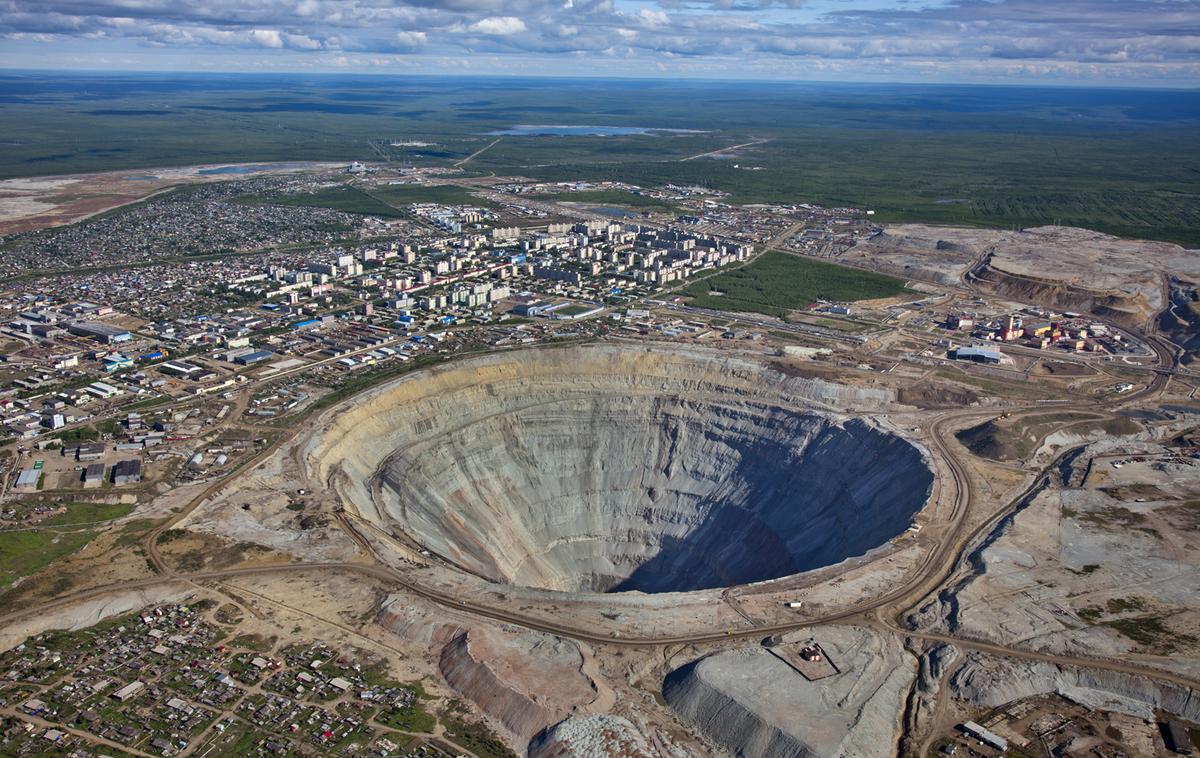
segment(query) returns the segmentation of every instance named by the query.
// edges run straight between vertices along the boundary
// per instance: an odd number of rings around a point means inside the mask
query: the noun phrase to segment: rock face
[[[870,419],[839,416],[822,407],[829,401],[879,408],[891,401],[887,393],[783,376],[759,365],[700,351],[685,353],[594,347],[521,352],[462,362],[391,385],[332,418],[308,449],[309,469],[338,488],[349,505],[387,529],[397,525],[427,549],[492,581],[563,591],[684,591],[759,581],[829,565],[867,552],[905,530],[928,496],[933,478],[920,449]]]
[[[915,676],[916,661],[903,651],[898,641],[861,628],[822,627],[817,639],[841,673],[811,682],[764,648],[748,648],[709,655],[672,672],[665,680],[663,694],[668,704],[697,730],[733,754],[747,758],[810,758],[891,756],[895,749],[905,692]]]
[[[444,648],[438,666],[449,685],[503,725],[525,745],[538,732],[566,717],[571,709],[591,702],[596,695],[593,683],[581,670],[583,659],[577,647],[569,641],[536,632],[509,633],[474,628],[459,635]]]
[[[601,714],[591,716],[570,718],[556,725],[531,742],[528,753],[529,758],[663,758],[663,754],[653,747],[626,718]]]
[[[1019,699],[1045,693],[1056,693],[1092,708],[1124,713],[1140,718],[1153,719],[1156,710],[1163,710],[1190,721],[1200,720],[1200,695],[1187,688],[1167,683],[1159,683],[1139,676],[1103,670],[1061,667],[1049,663],[1020,661],[1011,659],[992,659],[973,653],[967,656],[967,661],[951,678],[950,684],[956,696],[986,707],[996,706]]]
[[[908,619],[915,628],[1045,652],[1115,658],[1139,657],[1147,664],[1193,678],[1200,676],[1200,645],[1195,636],[1200,620],[1194,600],[1200,590],[1200,547],[1194,538],[1196,525],[1186,504],[1200,496],[1200,483],[1194,466],[1177,463],[1135,462],[1114,469],[1103,461],[1115,451],[1132,457],[1140,450],[1153,457],[1165,450],[1152,442],[1108,439],[1087,445],[1062,472],[1069,486],[1054,483],[977,538],[967,551],[953,579]]]

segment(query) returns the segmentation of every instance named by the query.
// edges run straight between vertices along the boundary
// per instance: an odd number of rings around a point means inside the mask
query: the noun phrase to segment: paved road
[[[499,142],[502,138],[498,138],[487,145],[471,154],[465,158],[460,160],[453,164],[456,167],[460,167],[469,162]]]
[[[731,151],[764,143],[770,141],[764,138],[758,138],[749,142],[731,146],[699,154],[693,155],[679,159],[680,162],[692,161],[700,158],[717,156]]]

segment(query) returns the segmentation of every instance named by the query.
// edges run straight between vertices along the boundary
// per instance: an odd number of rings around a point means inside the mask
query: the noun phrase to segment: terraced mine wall
[[[785,376],[758,364],[707,351],[636,350],[612,345],[496,354],[435,369],[392,384],[327,417],[326,425],[305,450],[310,471],[337,488],[349,506],[386,529],[397,527],[431,551],[491,581],[563,591],[686,591],[766,580],[828,565],[865,553],[903,532],[929,497],[933,477],[921,450],[865,414],[852,416],[834,409],[877,410],[893,406],[892,393]]]

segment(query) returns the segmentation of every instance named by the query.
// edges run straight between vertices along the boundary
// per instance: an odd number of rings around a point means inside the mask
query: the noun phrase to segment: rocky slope
[[[1123,713],[1146,719],[1154,719],[1156,710],[1163,710],[1191,721],[1200,721],[1200,695],[1189,689],[1118,672],[1057,666],[1046,663],[987,657],[973,653],[968,655],[965,663],[951,678],[950,684],[955,696],[985,707],[997,706],[1016,700],[1044,693],[1056,693],[1092,708]]]
[[[477,627],[462,633],[445,646],[440,657],[439,668],[449,685],[498,721],[523,744],[527,743],[534,735],[567,716],[572,709],[590,703],[596,695],[593,683],[581,670],[583,659],[577,647],[569,641],[536,632],[505,632]]]
[[[679,668],[666,677],[663,690],[664,698],[680,717],[714,742],[734,754],[748,758],[826,758],[830,756],[890,756],[895,751],[904,696],[916,673],[916,660],[904,651],[898,639],[861,628],[827,627],[819,629],[817,639],[841,673],[811,682],[763,647],[747,648],[710,655]]]
[[[602,714],[567,719],[537,737],[531,744],[528,752],[529,758],[664,758],[664,754],[650,744],[626,718]]]

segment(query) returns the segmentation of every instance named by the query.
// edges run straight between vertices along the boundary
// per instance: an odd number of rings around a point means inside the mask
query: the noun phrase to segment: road
[[[275,454],[301,427],[288,431],[230,475],[209,485],[180,511],[151,531],[144,541],[145,554],[158,576],[97,587],[23,609],[0,618],[3,624],[112,594],[178,582],[202,583],[241,578],[343,571],[405,591],[439,605],[484,618],[585,642],[626,647],[657,647],[671,645],[693,645],[748,639],[835,623],[859,623],[904,637],[1017,659],[1126,673],[1200,690],[1200,681],[1131,662],[1098,657],[1068,656],[909,629],[899,620],[958,570],[968,549],[984,534],[1048,482],[1059,462],[1075,448],[1062,452],[1002,509],[974,522],[976,526],[968,529],[968,516],[977,500],[968,467],[953,444],[947,444],[953,426],[969,420],[996,416],[996,409],[953,410],[939,415],[930,426],[929,445],[947,469],[941,485],[949,488],[949,514],[925,528],[920,539],[933,543],[918,567],[904,582],[879,596],[854,603],[835,612],[776,623],[753,624],[746,615],[729,626],[680,635],[642,635],[607,633],[581,622],[573,623],[561,616],[542,618],[522,611],[495,607],[478,600],[464,599],[423,584],[402,572],[388,567],[374,555],[373,543],[357,531],[350,519],[338,518],[337,522],[364,551],[369,562],[302,563],[196,572],[177,572],[163,558],[156,544],[162,533],[180,523],[242,473]],[[1166,388],[1177,365],[1177,352],[1170,343],[1153,335],[1144,338],[1159,364],[1147,386],[1122,398],[1120,406],[1154,396]],[[755,258],[795,231],[791,227],[758,248]],[[1057,407],[1095,410],[1091,403],[1075,403]],[[801,327],[771,323],[771,328]],[[682,312],[696,309],[671,305]]]
[[[613,635],[582,623],[572,623],[563,616],[545,618],[460,597],[428,586],[377,561],[371,541],[361,534],[350,520],[338,514],[337,523],[351,536],[372,562],[331,562],[238,568],[215,571],[177,572],[168,565],[157,548],[158,536],[185,518],[239,475],[233,474],[208,486],[177,514],[151,531],[144,543],[146,554],[159,576],[86,590],[9,615],[0,622],[7,622],[117,593],[181,582],[198,584],[244,578],[348,572],[388,587],[402,589],[437,605],[476,616],[587,643],[633,648],[650,648],[757,640],[769,635],[836,623],[864,625],[885,633],[934,644],[949,644],[963,650],[1054,665],[1102,670],[1147,678],[1200,691],[1200,680],[1126,661],[1104,658],[1053,654],[943,634],[908,629],[899,619],[940,587],[961,565],[963,557],[979,538],[1048,483],[1059,463],[1076,449],[1065,450],[1043,468],[1037,477],[1002,509],[967,530],[967,518],[976,499],[969,471],[949,440],[953,426],[996,415],[994,408],[945,411],[930,425],[929,444],[950,474],[938,480],[950,488],[949,513],[924,529],[921,538],[935,542],[920,565],[905,582],[882,595],[845,607],[837,612],[776,623],[757,623],[744,612],[728,626],[683,635]],[[1159,372],[1147,387],[1124,398],[1122,405],[1150,397],[1165,387],[1170,377]],[[275,441],[241,468],[248,469],[274,454],[297,430]],[[944,695],[934,705],[934,726],[948,714]],[[1174,356],[1165,345],[1157,344],[1156,356],[1173,364]],[[271,602],[305,615],[307,611],[272,598]],[[1023,413],[1044,410],[1030,405]],[[1087,403],[1073,406],[1091,410]]]
[[[466,157],[452,164],[457,168],[462,166],[469,162],[501,141],[501,138],[498,138]]]
[[[721,155],[739,149],[765,143],[770,140],[763,138],[757,138],[749,142],[740,144],[703,153],[680,158],[678,162],[685,162],[707,157],[711,157]]]
[[[158,758],[153,754],[144,752],[94,734],[71,727],[62,723],[43,719],[10,707],[8,708],[0,708],[0,715],[18,719],[32,724],[41,729],[54,729],[79,738],[91,744],[100,745],[115,751],[120,755],[131,755],[143,758]]]
[[[531,629],[588,642],[640,647],[673,644],[699,644],[731,639],[757,637],[812,626],[843,622],[874,612],[895,608],[898,616],[942,583],[956,568],[964,550],[988,527],[1020,504],[1035,488],[1041,486],[1061,456],[1046,467],[1036,479],[1003,509],[966,534],[960,532],[972,502],[973,488],[965,465],[944,440],[950,436],[945,427],[953,422],[995,416],[995,409],[944,412],[930,427],[930,444],[948,468],[953,493],[950,516],[921,536],[942,535],[912,578],[883,595],[857,603],[831,614],[801,618],[787,623],[717,629],[702,633],[671,636],[614,636],[597,632],[594,628],[538,618],[528,614],[490,606],[422,586],[397,571],[376,563],[313,563],[189,573],[176,572],[165,562],[156,544],[160,535],[188,517],[192,512],[247,469],[269,458],[299,430],[287,432],[232,474],[211,484],[176,514],[150,532],[143,543],[148,558],[159,577],[98,587],[34,606],[0,619],[3,623],[114,593],[179,581],[200,582],[240,577],[328,570],[348,571],[393,585],[438,604],[494,620],[521,625]],[[1170,678],[1158,670],[1099,659],[1050,656],[1017,648],[989,645],[989,652],[1034,660],[1052,660],[1067,665],[1093,666],[1158,678]],[[1170,376],[1158,373],[1147,387],[1124,398],[1122,406],[1155,394],[1164,387]],[[338,521],[362,548],[371,551],[371,545],[346,518]],[[1165,346],[1155,343],[1159,359],[1174,363],[1174,357]],[[918,638],[921,634],[892,623],[891,631]],[[930,639],[953,641],[957,638],[928,635]],[[1086,403],[1063,407],[1090,408]],[[987,643],[961,642],[982,647]]]

